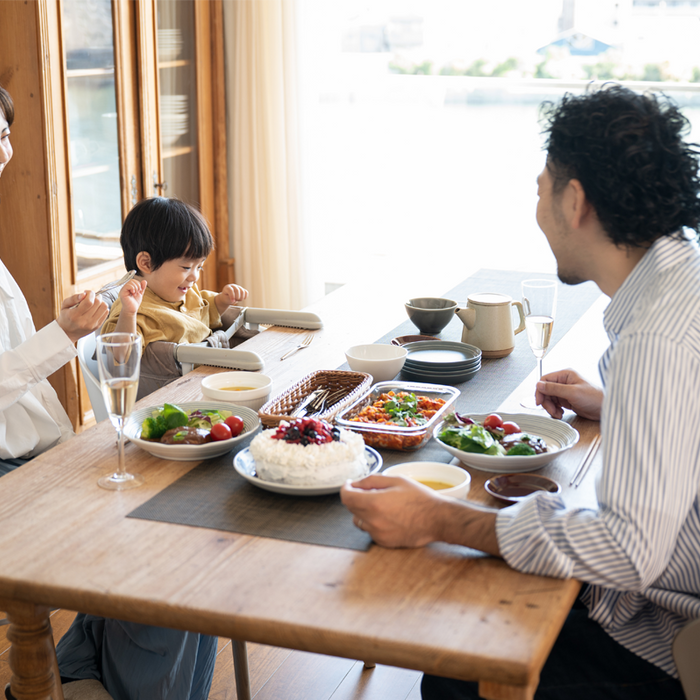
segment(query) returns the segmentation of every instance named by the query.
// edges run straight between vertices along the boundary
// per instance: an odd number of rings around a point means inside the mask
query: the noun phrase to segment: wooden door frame
[[[63,298],[75,292],[75,272],[72,253],[69,171],[67,167],[67,150],[64,87],[62,77],[62,43],[57,27],[59,8],[57,0],[34,0],[30,2],[0,2],[0,43],[3,47],[3,61],[0,65],[0,82],[12,95],[17,116],[11,132],[15,155],[0,185],[2,232],[0,239],[0,256],[17,281],[27,300],[36,327],[41,328],[57,317]],[[75,421],[79,410],[77,395],[77,362],[73,362],[49,378],[70,417]]]
[[[17,112],[11,135],[15,154],[0,183],[0,256],[24,292],[37,329],[57,318],[63,298],[115,277],[120,264],[80,275],[75,264],[71,194],[69,133],[66,103],[66,83],[60,0],[29,0],[25,2],[0,2],[0,83],[11,93]],[[115,71],[122,213],[124,217],[135,201],[152,194],[153,172],[162,177],[158,110],[155,0],[113,0]],[[199,121],[207,127],[200,130],[200,178],[203,212],[211,224],[217,251],[204,280],[214,290],[233,280],[233,264],[229,251],[226,164],[225,114],[222,0],[196,1],[198,82]],[[91,411],[75,360],[49,378],[76,429],[91,419]]]

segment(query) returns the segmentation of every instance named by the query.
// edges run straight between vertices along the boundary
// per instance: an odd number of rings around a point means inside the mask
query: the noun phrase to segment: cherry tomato
[[[229,439],[232,437],[231,429],[224,423],[217,423],[212,426],[211,431],[212,441],[219,441]]]
[[[501,427],[506,435],[517,433],[521,432],[521,430],[517,423],[510,421],[506,421],[502,423]]]
[[[482,425],[486,428],[498,428],[503,425],[503,421],[500,415],[495,413],[489,414],[484,420]]]
[[[244,423],[243,419],[238,416],[234,415],[226,418],[225,423],[231,430],[232,437],[236,437],[243,431],[244,427]]]

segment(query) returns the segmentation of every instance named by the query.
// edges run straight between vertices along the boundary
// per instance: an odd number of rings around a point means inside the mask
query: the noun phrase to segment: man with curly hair
[[[538,494],[500,512],[448,499],[404,480],[376,475],[345,486],[341,495],[359,525],[383,546],[421,546],[436,540],[462,544],[502,557],[514,568],[532,574],[577,578],[586,583],[543,669],[535,698],[575,700],[579,698],[683,699],[672,654],[672,641],[683,626],[700,615],[700,341],[700,253],[695,239],[700,228],[699,147],[683,141],[689,124],[672,101],[610,85],[581,96],[568,96],[544,109],[547,163],[538,180],[537,220],[556,258],[560,280],[568,285],[593,280],[611,300],[603,320],[611,344],[598,365],[605,390],[590,385],[571,369],[545,375],[537,386],[537,400],[554,418],[562,418],[564,408],[601,423],[603,467],[596,481],[597,509],[570,508],[560,496]],[[425,675],[422,685],[423,699],[478,698],[477,684]]]

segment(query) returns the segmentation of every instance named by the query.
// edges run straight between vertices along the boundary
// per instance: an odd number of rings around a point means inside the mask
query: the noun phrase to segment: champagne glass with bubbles
[[[522,282],[522,302],[525,319],[526,330],[529,344],[538,362],[538,373],[540,379],[543,374],[543,359],[548,349],[552,333],[556,309],[557,291],[557,281],[532,279]],[[527,408],[537,409],[534,396],[524,398],[520,404]]]
[[[100,487],[112,490],[124,490],[137,487],[144,483],[143,477],[137,474],[128,473],[125,468],[124,443],[123,431],[125,422],[132,411],[137,396],[141,354],[141,338],[137,334],[116,332],[102,335],[97,338],[97,359],[101,388],[110,419],[118,433],[118,468],[116,472],[102,477],[97,481]]]

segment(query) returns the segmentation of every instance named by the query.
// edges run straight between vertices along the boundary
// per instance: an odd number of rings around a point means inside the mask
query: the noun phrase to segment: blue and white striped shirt
[[[698,497],[700,482],[700,252],[694,242],[665,237],[657,240],[617,291],[605,312],[604,324],[611,345],[598,363],[605,390],[601,424],[603,465],[595,483],[599,509],[568,508],[562,498],[540,494],[498,513],[497,534],[502,554],[509,564],[520,571],[563,578],[574,577],[590,584],[582,596],[593,618],[623,646],[677,677],[671,646],[675,636],[688,620],[700,617],[700,507]]]

